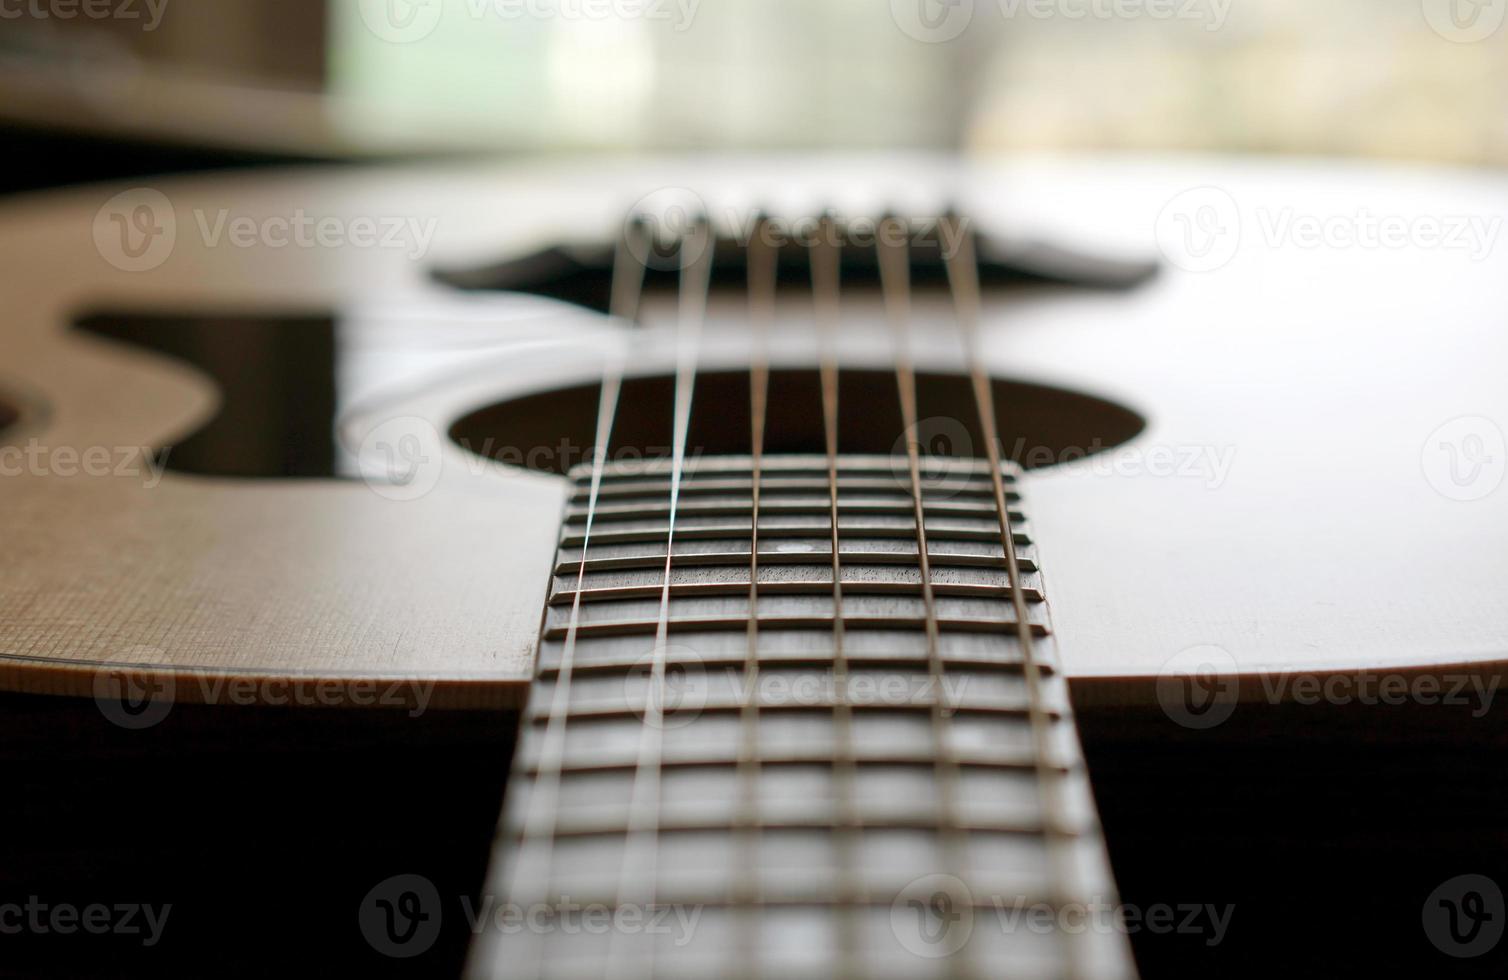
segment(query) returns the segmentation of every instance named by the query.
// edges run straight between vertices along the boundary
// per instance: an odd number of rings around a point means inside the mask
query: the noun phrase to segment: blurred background
[[[477,152],[528,153],[593,150],[922,147],[991,151],[1198,151],[1371,156],[1494,166],[1508,161],[1508,0],[775,0],[0,0],[0,125],[15,148],[4,189],[184,167]]]

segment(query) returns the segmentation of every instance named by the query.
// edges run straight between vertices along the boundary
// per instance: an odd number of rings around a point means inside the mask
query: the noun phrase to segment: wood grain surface
[[[68,332],[74,316],[98,310],[346,311],[341,324],[366,341],[365,372],[350,384],[341,434],[358,466],[367,434],[388,418],[421,417],[441,432],[459,414],[515,393],[590,380],[617,328],[541,300],[453,296],[431,283],[427,270],[588,234],[611,234],[626,206],[655,188],[692,184],[715,208],[764,199],[812,211],[829,195],[875,211],[913,185],[945,188],[982,221],[1121,249],[1149,248],[1166,208],[1188,190],[1215,187],[1235,204],[1240,226],[1229,262],[1205,272],[1169,266],[1157,282],[1129,296],[1043,288],[1003,294],[985,310],[986,354],[996,373],[1118,398],[1149,419],[1146,431],[1105,466],[1043,469],[1028,476],[1064,663],[1082,698],[1149,702],[1159,673],[1184,650],[1215,648],[1245,677],[1423,668],[1495,676],[1508,648],[1508,491],[1455,500],[1429,456],[1459,418],[1489,435],[1508,419],[1501,242],[1484,252],[1427,244],[1314,243],[1295,221],[1355,221],[1358,214],[1447,221],[1508,211],[1508,181],[1479,174],[1319,164],[1175,160],[1024,160],[962,169],[923,157],[884,160],[575,162],[174,179],[157,182],[177,230],[171,253],[151,271],[123,271],[109,219],[119,187],[89,188],[11,201],[0,208],[0,260],[9,273],[0,295],[0,397],[22,410],[0,441],[49,462],[0,478],[0,683],[12,690],[90,694],[105,669],[170,677],[175,698],[215,700],[217,680],[240,679],[259,700],[274,682],[329,680],[349,703],[358,682],[410,681],[436,704],[515,704],[527,688],[565,494],[564,481],[483,463],[448,445],[433,489],[417,500],[394,500],[360,480],[264,482],[166,475],[64,475],[69,454],[168,444],[216,411],[216,391],[188,366]],[[289,219],[297,213],[343,220],[412,218],[434,238],[399,248],[241,244],[213,233],[219,218]],[[887,361],[877,297],[854,295],[844,303],[843,363],[881,366]],[[708,364],[740,364],[744,317],[737,297],[716,297],[704,351]],[[917,300],[923,367],[957,367],[949,309]],[[783,299],[778,362],[799,363],[812,331],[808,300]],[[667,362],[663,339],[652,328],[633,344],[640,370]],[[1271,697],[1269,685],[1242,683],[1241,698]],[[653,303],[645,313],[651,328],[667,314]]]

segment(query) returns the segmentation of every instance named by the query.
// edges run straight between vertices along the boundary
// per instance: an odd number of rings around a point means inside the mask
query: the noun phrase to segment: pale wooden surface
[[[1094,686],[1090,678],[1152,678],[1181,649],[1218,644],[1241,671],[1353,670],[1503,661],[1508,640],[1508,490],[1465,504],[1437,494],[1420,470],[1425,439],[1460,415],[1508,421],[1505,257],[1416,248],[1330,248],[1269,241],[1260,215],[1489,215],[1508,212],[1508,181],[1483,175],[1314,165],[1179,161],[1027,161],[943,180],[983,218],[1146,248],[1162,205],[1184,189],[1214,184],[1234,194],[1247,217],[1240,253],[1222,270],[1197,274],[1174,269],[1132,297],[1044,291],[1009,299],[987,311],[988,358],[999,372],[1119,397],[1151,420],[1134,447],[1234,451],[1225,480],[1040,471],[1028,479],[1064,664],[1089,695],[1146,696],[1149,684]],[[213,411],[215,393],[190,369],[63,333],[71,313],[104,307],[314,310],[357,301],[370,333],[423,316],[461,338],[451,356],[393,356],[375,369],[345,430],[353,446],[373,420],[417,413],[441,423],[504,392],[590,376],[603,341],[597,324],[534,302],[450,300],[425,280],[426,262],[467,262],[538,244],[569,228],[606,232],[642,191],[692,181],[712,199],[816,209],[822,188],[838,188],[848,208],[899,196],[909,180],[939,172],[934,161],[904,160],[883,165],[793,161],[574,163],[414,172],[223,177],[160,182],[179,218],[174,254],[155,272],[122,273],[100,258],[91,233],[97,209],[120,188],[90,189],[8,202],[0,212],[0,261],[9,272],[0,300],[0,391],[33,410],[0,440],[57,447],[130,446],[172,439]],[[476,465],[452,450],[439,486],[420,501],[388,501],[359,482],[250,483],[168,476],[152,491],[130,479],[30,476],[0,478],[0,683],[13,689],[89,692],[96,662],[143,662],[243,676],[288,673],[348,680],[368,676],[451,679],[450,701],[509,702],[520,697],[529,676],[565,484]],[[437,220],[435,244],[422,262],[384,249],[206,246],[194,215],[243,215],[418,216]],[[878,305],[860,299],[846,307],[847,363],[884,363]],[[708,363],[740,363],[740,311],[715,306],[707,338]],[[954,355],[945,311],[918,310],[931,364],[945,367]],[[811,314],[790,301],[784,360],[800,357]],[[856,173],[873,176],[874,196],[855,193]]]

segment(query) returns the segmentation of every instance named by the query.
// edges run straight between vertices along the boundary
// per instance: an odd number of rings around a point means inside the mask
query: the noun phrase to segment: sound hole
[[[478,409],[456,421],[449,432],[453,440],[469,451],[520,468],[561,474],[592,457],[600,387],[590,384],[525,395]],[[1027,468],[1040,468],[1084,458],[1124,443],[1143,431],[1146,422],[1132,410],[1101,398],[1060,388],[996,379],[993,388],[1004,455]],[[887,370],[844,370],[840,377],[839,449],[842,453],[887,455],[906,451],[895,374]],[[688,456],[744,455],[750,453],[750,381],[747,371],[703,372],[698,377],[687,448]],[[918,376],[919,434],[925,452],[935,456],[982,457],[985,452],[970,380],[964,375],[926,374]],[[623,389],[609,453],[616,462],[669,457],[672,440],[674,377],[659,375],[627,379]],[[822,454],[825,450],[819,378],[815,370],[779,370],[771,375],[765,452]]]

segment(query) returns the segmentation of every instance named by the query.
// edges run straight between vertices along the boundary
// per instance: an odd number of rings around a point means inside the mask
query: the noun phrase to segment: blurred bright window
[[[476,142],[525,150],[579,148],[959,146],[974,149],[1163,149],[1371,155],[1508,163],[1508,0],[339,0],[331,5],[329,77],[332,91],[355,105],[359,129],[389,138],[420,132],[457,132]]]

